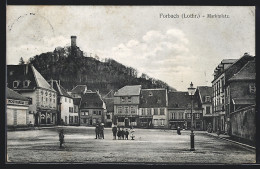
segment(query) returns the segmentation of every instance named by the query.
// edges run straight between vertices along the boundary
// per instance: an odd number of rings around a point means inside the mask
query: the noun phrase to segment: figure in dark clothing
[[[113,140],[116,140],[117,128],[115,125],[112,127],[113,136]]]
[[[125,134],[126,139],[128,140],[128,136],[129,134],[128,129],[126,129]]]
[[[95,129],[96,137],[95,139],[99,138],[99,125],[97,124]]]
[[[121,135],[121,136],[124,141],[125,132],[124,128],[122,128]]]
[[[60,130],[59,135],[60,147],[61,149],[63,142],[64,144],[64,135],[63,130],[64,129]]]
[[[119,127],[117,133],[118,139],[121,139],[121,131]]]

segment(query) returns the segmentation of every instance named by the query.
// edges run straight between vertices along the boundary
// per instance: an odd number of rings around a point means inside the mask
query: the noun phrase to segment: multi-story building
[[[105,104],[101,97],[99,93],[95,92],[88,92],[83,95],[82,96],[80,106],[80,125],[87,126],[94,126],[98,124],[99,123],[104,123],[104,111],[106,108]]]
[[[214,73],[214,80],[212,81],[213,93],[213,131],[215,131],[218,129],[223,133],[227,132],[227,121],[225,108],[226,104],[225,105],[226,88],[225,83],[235,74],[249,61],[254,59],[253,57],[246,53],[239,59],[237,60],[232,59],[228,59],[222,60],[220,64],[215,68]]]
[[[32,103],[29,107],[29,114],[33,114],[33,116],[28,116],[33,118],[28,120],[37,125],[52,125],[56,124],[57,114],[57,93],[51,86],[35,68],[31,65],[26,64],[24,65],[7,65],[7,82],[8,82],[7,86],[11,89],[30,99]]]
[[[87,90],[87,86],[85,85],[78,85],[72,89],[71,92],[67,92],[74,98],[81,98],[81,96],[87,92],[92,92]]]
[[[67,125],[77,125],[78,123],[78,113],[74,111],[74,105],[72,97],[66,91],[60,84],[61,83],[56,80],[52,80],[49,82],[53,88],[57,91],[57,122],[58,124]]]
[[[255,81],[256,77],[255,64],[255,60],[251,60],[253,61],[250,61],[246,64],[232,77],[226,82],[226,112],[228,121],[227,126],[227,133],[230,134],[232,133],[230,121],[230,114],[234,112],[249,106],[257,104],[256,103],[256,86]]]
[[[168,112],[167,108],[168,104],[168,99],[167,90],[165,89],[141,89],[140,101],[139,112],[139,118],[140,124],[139,126],[143,128],[168,128]]]
[[[138,110],[140,102],[140,97],[141,85],[133,85],[131,86],[125,86],[117,91],[114,95],[114,113],[115,123],[119,126],[129,127],[130,126],[137,126],[138,122]]]
[[[29,102],[28,98],[27,98],[12,90],[8,88],[6,88],[7,99],[6,102],[7,107],[6,112],[7,125],[8,127],[13,126],[11,127],[22,126],[27,126],[29,123],[30,125],[29,116],[29,112],[28,110],[29,106]]]
[[[210,124],[211,128],[213,124],[213,119],[212,102],[212,87],[208,86],[198,86],[196,91],[195,94],[196,99],[197,97],[198,103],[198,107],[202,108],[203,128],[202,126],[203,130],[207,130],[207,129]]]

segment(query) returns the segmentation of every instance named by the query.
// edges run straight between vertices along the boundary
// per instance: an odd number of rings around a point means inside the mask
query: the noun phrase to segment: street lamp
[[[190,140],[191,146],[190,151],[195,151],[194,144],[194,136],[195,136],[193,132],[194,128],[193,121],[193,111],[192,113],[193,105],[193,95],[195,94],[195,90],[197,89],[193,88],[193,86],[192,81],[189,88],[188,87],[188,92],[191,97],[191,129]]]

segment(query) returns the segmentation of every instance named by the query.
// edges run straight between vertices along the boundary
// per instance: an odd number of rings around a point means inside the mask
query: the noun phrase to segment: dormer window
[[[255,85],[249,85],[249,90],[251,94],[255,94],[256,90],[256,89]]]
[[[205,98],[205,102],[210,102],[210,96],[206,96]]]
[[[19,86],[19,81],[13,81],[13,87],[16,88]]]
[[[31,81],[29,80],[25,80],[23,83],[23,85],[25,88],[29,87]]]

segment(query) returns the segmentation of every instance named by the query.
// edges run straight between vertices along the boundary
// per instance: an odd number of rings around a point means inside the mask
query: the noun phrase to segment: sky
[[[191,81],[195,86],[210,86],[213,79],[213,73],[216,66],[224,59],[239,59],[246,52],[255,57],[255,7],[225,6],[154,6],[7,6],[7,21],[6,25],[7,45],[7,64],[18,64],[21,57],[26,61],[31,57],[43,53],[52,51],[59,46],[63,47],[70,45],[70,37],[73,35],[77,36],[77,46],[89,56],[97,55],[102,60],[105,58],[111,58],[125,65],[137,69],[139,75],[144,73],[151,77],[161,80],[180,91],[186,91]],[[207,18],[208,14],[219,14],[228,15],[230,18]],[[199,18],[182,18],[183,14],[186,16],[199,15]],[[179,18],[163,18],[162,16],[169,15],[179,16]]]

